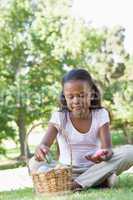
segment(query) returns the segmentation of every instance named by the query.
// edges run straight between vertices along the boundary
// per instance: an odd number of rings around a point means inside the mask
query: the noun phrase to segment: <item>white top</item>
[[[71,145],[72,151],[72,162],[73,166],[77,166],[81,167],[85,166],[90,166],[94,164],[93,162],[87,160],[84,156],[86,155],[95,153],[99,148],[100,143],[98,134],[99,130],[99,128],[105,124],[106,123],[110,121],[108,111],[103,108],[100,108],[102,109],[92,110],[92,121],[91,126],[88,132],[84,133],[80,133],[73,125],[71,121],[69,116],[69,112],[67,112],[67,118],[65,130],[67,132],[69,140]],[[64,137],[61,133],[58,133],[57,135],[57,139],[59,144],[60,152],[59,158],[59,162],[66,165],[70,165],[70,150],[69,146]],[[60,113],[61,112],[54,112],[49,122],[59,124],[57,125],[61,126]]]

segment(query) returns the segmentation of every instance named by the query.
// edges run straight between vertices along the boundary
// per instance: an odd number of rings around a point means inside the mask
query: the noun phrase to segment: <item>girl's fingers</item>
[[[41,145],[37,147],[39,148],[36,149],[35,155],[35,159],[39,161],[43,161],[45,157],[45,156],[49,151],[49,147],[43,146],[45,145]]]
[[[99,157],[98,157],[87,155],[89,156],[85,156],[86,159],[91,161],[95,163],[99,163],[103,160]]]
[[[89,155],[84,157],[88,160],[92,160],[92,156]]]
[[[100,154],[102,155],[94,155],[96,154],[92,155],[86,155],[85,157],[86,159],[91,161],[95,163],[99,163],[106,160],[106,158],[113,156],[112,155],[112,150],[111,152],[105,149],[104,151],[103,149],[103,153]]]
[[[93,157],[91,158],[94,163],[98,163],[99,161],[97,158]]]
[[[90,156],[85,156],[86,159],[95,163],[100,162],[98,161],[97,160],[95,157],[89,155]]]
[[[41,151],[45,154],[47,154],[49,150],[43,147],[42,146]]]
[[[41,161],[41,159],[40,155],[36,153],[35,158],[35,160],[40,161]]]
[[[44,153],[43,154],[41,150],[38,150],[35,155],[36,159],[39,161],[43,161],[45,156]]]

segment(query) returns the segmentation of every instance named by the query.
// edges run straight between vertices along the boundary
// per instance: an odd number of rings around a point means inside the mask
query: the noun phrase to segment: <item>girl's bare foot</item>
[[[72,185],[71,190],[75,191],[79,191],[82,190],[82,186],[75,181],[72,181]]]

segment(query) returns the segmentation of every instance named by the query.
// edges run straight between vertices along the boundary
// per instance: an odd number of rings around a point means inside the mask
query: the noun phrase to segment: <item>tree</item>
[[[91,54],[88,61],[92,64],[85,67],[89,68],[92,73],[100,86],[102,93],[102,97],[104,101],[104,105],[108,107],[111,113],[112,117],[112,128],[118,129],[122,129],[127,143],[133,143],[133,134],[132,129],[133,125],[132,108],[132,99],[133,79],[130,74],[132,69],[131,66],[131,60],[129,56],[124,47],[124,41],[125,35],[124,37],[125,29],[122,27],[118,26],[111,29],[106,28],[101,30],[103,33],[103,41],[101,46],[95,54]]]
[[[66,68],[76,67],[84,63],[84,56],[87,50],[88,51],[94,52],[99,46],[101,42],[101,35],[96,33],[96,31],[89,29],[82,20],[78,21],[70,15],[70,11],[71,1],[61,0],[63,1],[47,0],[44,1],[40,0],[36,1],[20,0],[11,0],[8,5],[5,6],[5,9],[1,9],[1,13],[0,17],[2,22],[0,26],[0,38],[1,42],[0,51],[1,57],[0,62],[1,78],[0,80],[4,86],[5,105],[3,105],[3,99],[1,100],[2,106],[0,107],[5,109],[5,114],[1,113],[2,120],[6,120],[5,125],[9,123],[9,115],[10,117],[10,123],[15,122],[17,130],[11,129],[13,136],[16,134],[18,128],[21,156],[25,156],[24,147],[26,134],[28,127],[32,125],[34,121],[42,119],[47,120],[49,116],[51,109],[57,105],[57,97],[59,93],[60,85],[59,83],[62,76],[65,72]],[[5,126],[1,126],[1,131],[6,131]],[[6,137],[3,134],[1,141]],[[9,135],[12,137],[11,132]]]

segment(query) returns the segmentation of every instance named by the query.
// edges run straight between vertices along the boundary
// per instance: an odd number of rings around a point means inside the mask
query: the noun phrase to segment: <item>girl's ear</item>
[[[60,96],[62,103],[66,103],[66,98],[65,100],[64,92],[62,91]]]
[[[93,89],[92,88],[91,97],[91,107],[99,107],[100,105],[99,99],[100,101],[99,96],[99,92]]]
[[[60,101],[62,109],[67,109],[67,104],[64,94],[64,92],[62,90],[60,97]]]
[[[94,100],[96,95],[95,94],[95,90],[92,89],[90,93],[92,94],[90,95],[91,101],[93,101]]]

